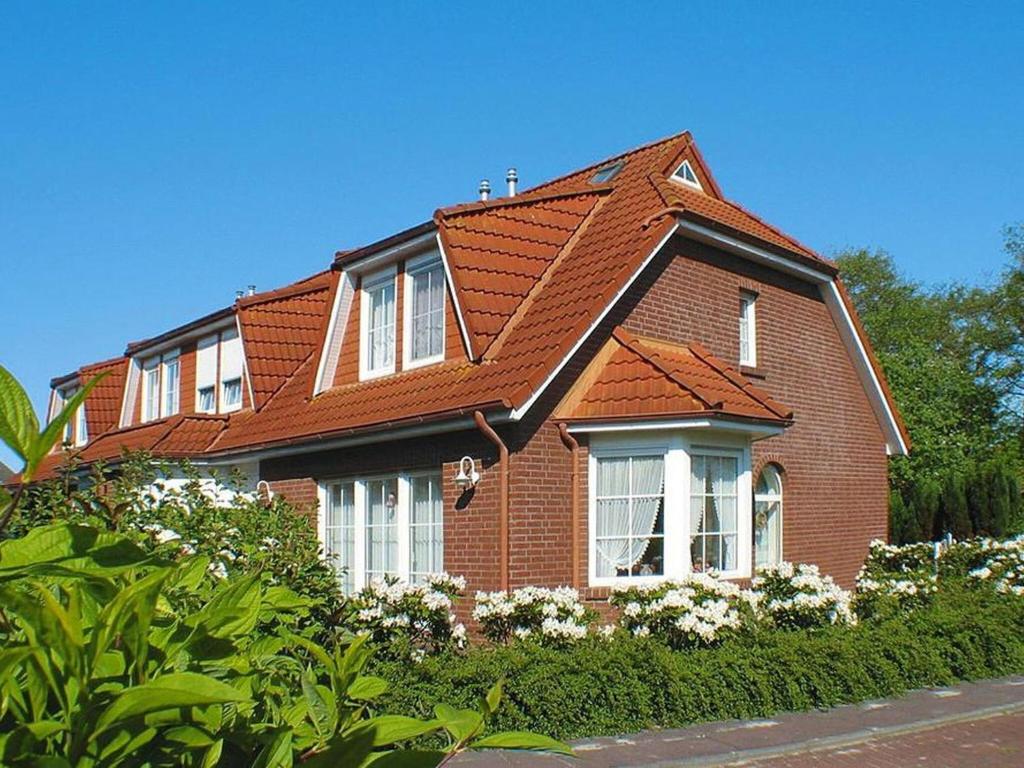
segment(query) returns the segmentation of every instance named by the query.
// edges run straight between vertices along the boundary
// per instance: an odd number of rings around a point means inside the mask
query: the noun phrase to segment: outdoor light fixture
[[[466,490],[475,486],[481,477],[476,469],[474,460],[469,456],[465,456],[460,460],[458,472],[455,477],[456,486],[461,490]]]

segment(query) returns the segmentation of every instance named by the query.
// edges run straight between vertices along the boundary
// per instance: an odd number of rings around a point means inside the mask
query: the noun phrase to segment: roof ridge
[[[834,266],[832,260],[819,254],[815,250],[804,244],[799,240],[763,218],[758,214],[738,203],[722,196],[721,201],[752,218],[784,239],[788,241],[808,255],[814,258]]]
[[[651,141],[604,159],[596,163],[584,166],[539,184],[524,191],[524,194],[531,193],[563,181],[592,169],[598,169],[630,155],[682,138],[689,137],[692,141],[692,135],[688,129],[680,132]]]
[[[725,377],[735,386],[781,418],[787,419],[792,417],[792,411],[782,404],[776,401],[765,391],[755,385],[725,361],[714,355],[709,349],[699,342],[693,341],[686,345],[694,355]]]
[[[513,197],[505,197],[482,201],[476,201],[438,208],[433,216],[436,222],[438,217],[457,216],[487,210],[501,209],[539,203],[561,199],[610,193],[614,188],[610,185],[606,184],[539,195],[534,195],[532,190],[517,194]]]
[[[489,353],[495,355],[500,351],[511,332],[517,327],[519,322],[533,304],[537,296],[546,286],[555,270],[576,245],[607,199],[606,197],[599,197],[549,264],[548,264],[512,314],[504,324],[500,332],[481,353],[481,358]]]
[[[331,274],[332,270],[328,269],[318,272],[311,276],[279,288],[236,299],[236,304],[239,309],[246,309],[260,304],[283,299],[307,293],[323,290],[330,287],[329,280],[322,283],[313,282]]]
[[[635,336],[619,326],[612,332],[620,334],[617,337],[624,345],[675,383],[695,396],[710,410],[722,410],[723,404],[721,400],[715,398],[703,390],[703,388],[684,381],[665,366],[656,350],[646,346],[640,337]]]

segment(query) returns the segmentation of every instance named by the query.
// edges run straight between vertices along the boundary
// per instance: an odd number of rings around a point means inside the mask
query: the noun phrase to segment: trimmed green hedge
[[[902,694],[909,689],[1024,672],[1024,601],[975,591],[940,594],[931,607],[882,622],[814,631],[766,631],[707,650],[675,652],[653,640],[618,637],[609,641],[592,638],[563,651],[524,644],[430,657],[419,664],[380,662],[376,671],[392,683],[389,692],[378,702],[389,713],[427,716],[436,700],[471,707],[496,679],[505,679],[506,700],[492,727],[503,729],[530,729],[563,739],[616,734],[652,728],[680,727],[699,721],[769,716],[780,711],[804,710]]]

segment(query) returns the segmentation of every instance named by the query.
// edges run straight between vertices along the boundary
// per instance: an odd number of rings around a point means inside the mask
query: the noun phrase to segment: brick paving
[[[710,768],[717,766],[742,766],[746,768],[815,768],[822,766],[873,768],[914,765],[931,767],[966,766],[981,768],[1024,765],[1024,677],[1012,677],[944,688],[915,691],[901,698],[867,702],[821,711],[782,714],[759,720],[706,723],[683,728],[574,741],[577,759],[513,752],[487,752],[463,755],[452,763],[461,767],[492,766],[499,768]]]
[[[953,723],[917,732],[871,740],[847,746],[764,759],[742,760],[731,765],[747,768],[818,768],[824,766],[831,768],[892,768],[896,766],[926,766],[930,768],[1004,768],[1024,765],[1024,713],[989,716],[979,720]]]

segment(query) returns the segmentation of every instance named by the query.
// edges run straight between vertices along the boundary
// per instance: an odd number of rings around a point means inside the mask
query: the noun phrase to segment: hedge
[[[611,640],[591,638],[567,649],[547,649],[524,643],[431,657],[418,664],[382,660],[375,670],[392,684],[379,703],[387,712],[428,717],[436,700],[469,707],[498,679],[505,679],[506,701],[492,727],[511,730],[534,730],[562,739],[612,735],[645,729],[680,727],[700,721],[765,717],[779,712],[820,708],[901,694],[910,689],[1024,672],[1024,602],[983,592],[959,590],[939,595],[931,607],[881,622],[811,631],[766,631],[707,650],[674,651],[656,641],[620,635]]]

